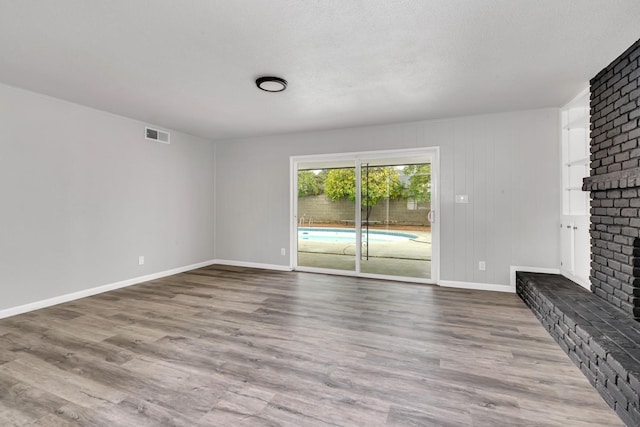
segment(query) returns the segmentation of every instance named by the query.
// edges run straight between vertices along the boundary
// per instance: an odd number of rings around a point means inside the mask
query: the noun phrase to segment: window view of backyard
[[[360,272],[364,273],[427,279],[431,277],[431,228],[429,219],[431,196],[431,165],[427,163],[397,165],[361,164],[361,241]],[[298,170],[298,266],[355,271],[356,267],[356,167]]]

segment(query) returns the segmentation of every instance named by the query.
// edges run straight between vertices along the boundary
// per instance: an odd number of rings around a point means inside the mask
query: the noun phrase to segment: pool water
[[[303,241],[343,243],[355,243],[356,238],[355,229],[335,228],[316,228],[302,227],[298,229],[298,239]],[[399,242],[417,238],[418,236],[412,234],[392,231],[376,230],[369,230],[369,235],[368,239],[369,243],[392,242]],[[366,241],[366,231],[362,230],[362,242]]]

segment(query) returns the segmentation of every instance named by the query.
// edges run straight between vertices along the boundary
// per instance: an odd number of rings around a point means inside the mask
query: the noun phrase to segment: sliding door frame
[[[440,168],[440,147],[424,147],[426,148],[372,151],[296,156],[290,156],[290,266],[291,270],[320,273],[384,279],[420,283],[438,284],[440,269]],[[361,164],[370,159],[378,160],[382,158],[392,160],[406,157],[429,158],[431,165],[431,209],[433,217],[431,224],[432,247],[431,266],[431,275],[430,279],[365,273],[360,272],[362,242],[361,241],[361,233],[356,232],[355,253],[355,271],[299,266],[298,262],[298,181],[298,169],[300,164],[318,162],[353,162],[356,172],[356,184],[355,223],[356,231],[361,223],[361,209],[357,209],[361,204]]]

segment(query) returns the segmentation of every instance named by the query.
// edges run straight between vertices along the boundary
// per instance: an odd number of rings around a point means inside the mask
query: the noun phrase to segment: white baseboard
[[[269,264],[249,262],[241,261],[229,260],[217,259],[213,261],[213,264],[241,267],[261,269],[283,271],[292,271],[292,268],[288,266]]]
[[[560,274],[560,270],[557,268],[542,268],[538,267],[516,266],[510,266],[510,284],[515,292],[516,282],[516,271],[520,271],[537,273]]]
[[[439,280],[438,285],[445,287],[449,287],[456,288],[477,290],[488,291],[495,291],[500,292],[515,293],[515,286],[500,284],[481,283],[475,282],[454,281],[444,280]]]
[[[123,281],[104,285],[67,294],[11,308],[0,310],[0,319],[32,311],[67,302],[110,291],[145,282],[204,267],[214,264],[215,260],[206,261],[151,274],[137,277]]]
[[[229,260],[215,259],[151,274],[75,292],[6,309],[0,310],[0,319],[40,309],[121,288],[148,281],[216,264],[223,265],[282,271],[292,271],[291,267],[280,265]],[[515,271],[523,271],[556,274],[560,274],[560,269],[517,266],[510,266],[510,285],[440,280],[437,284],[444,287],[515,293]]]

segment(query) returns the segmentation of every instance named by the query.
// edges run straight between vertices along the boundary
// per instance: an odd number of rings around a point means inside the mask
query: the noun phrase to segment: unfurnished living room
[[[0,426],[640,426],[640,3],[636,0],[190,0],[186,1],[0,0]]]

